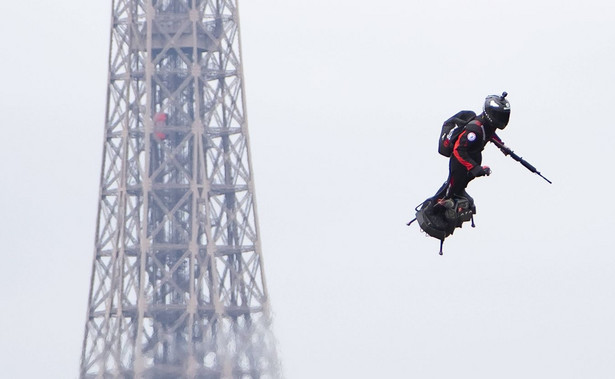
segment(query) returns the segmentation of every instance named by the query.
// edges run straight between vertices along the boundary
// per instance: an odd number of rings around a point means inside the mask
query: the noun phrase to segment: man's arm
[[[482,129],[476,125],[468,124],[455,143],[453,151],[453,155],[469,172],[475,167],[479,164],[472,158],[470,153],[473,152],[480,151],[483,140]]]

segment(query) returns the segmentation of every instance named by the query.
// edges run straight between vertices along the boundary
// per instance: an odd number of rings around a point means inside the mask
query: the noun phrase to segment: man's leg
[[[460,197],[464,197],[466,187],[471,180],[470,176],[468,174],[468,170],[455,159],[451,159],[449,167],[449,179],[448,186],[445,198],[452,198],[456,196]]]

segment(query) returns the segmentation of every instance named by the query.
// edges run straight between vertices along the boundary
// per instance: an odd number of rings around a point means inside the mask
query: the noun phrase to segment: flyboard
[[[464,223],[470,221],[472,227],[475,227],[474,217],[476,210],[473,200],[464,197],[460,197],[440,202],[435,198],[429,198],[424,201],[415,208],[415,218],[406,224],[409,226],[416,220],[422,231],[434,238],[440,240],[440,247],[439,254],[443,256],[443,244],[445,239],[454,233],[457,228],[461,228]],[[495,140],[491,140],[504,154],[509,156],[521,164],[530,171],[538,175],[551,184],[553,183],[541,174],[537,169],[499,141]]]

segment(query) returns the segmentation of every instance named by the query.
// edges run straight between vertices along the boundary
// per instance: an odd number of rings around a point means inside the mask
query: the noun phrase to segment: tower
[[[82,378],[275,378],[279,375],[276,354],[271,332],[269,303],[262,263],[247,130],[237,0],[113,0],[109,61],[108,90],[95,250],[80,372]]]

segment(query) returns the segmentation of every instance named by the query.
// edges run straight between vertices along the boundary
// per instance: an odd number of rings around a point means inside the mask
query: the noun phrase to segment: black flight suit
[[[447,180],[433,198],[436,200],[443,198],[466,197],[473,205],[473,199],[469,196],[465,190],[469,182],[477,176],[485,175],[481,165],[482,159],[482,151],[487,143],[493,138],[501,142],[500,138],[495,134],[496,128],[488,123],[485,117],[481,114],[467,124],[455,143],[453,151],[449,163],[449,175]]]

